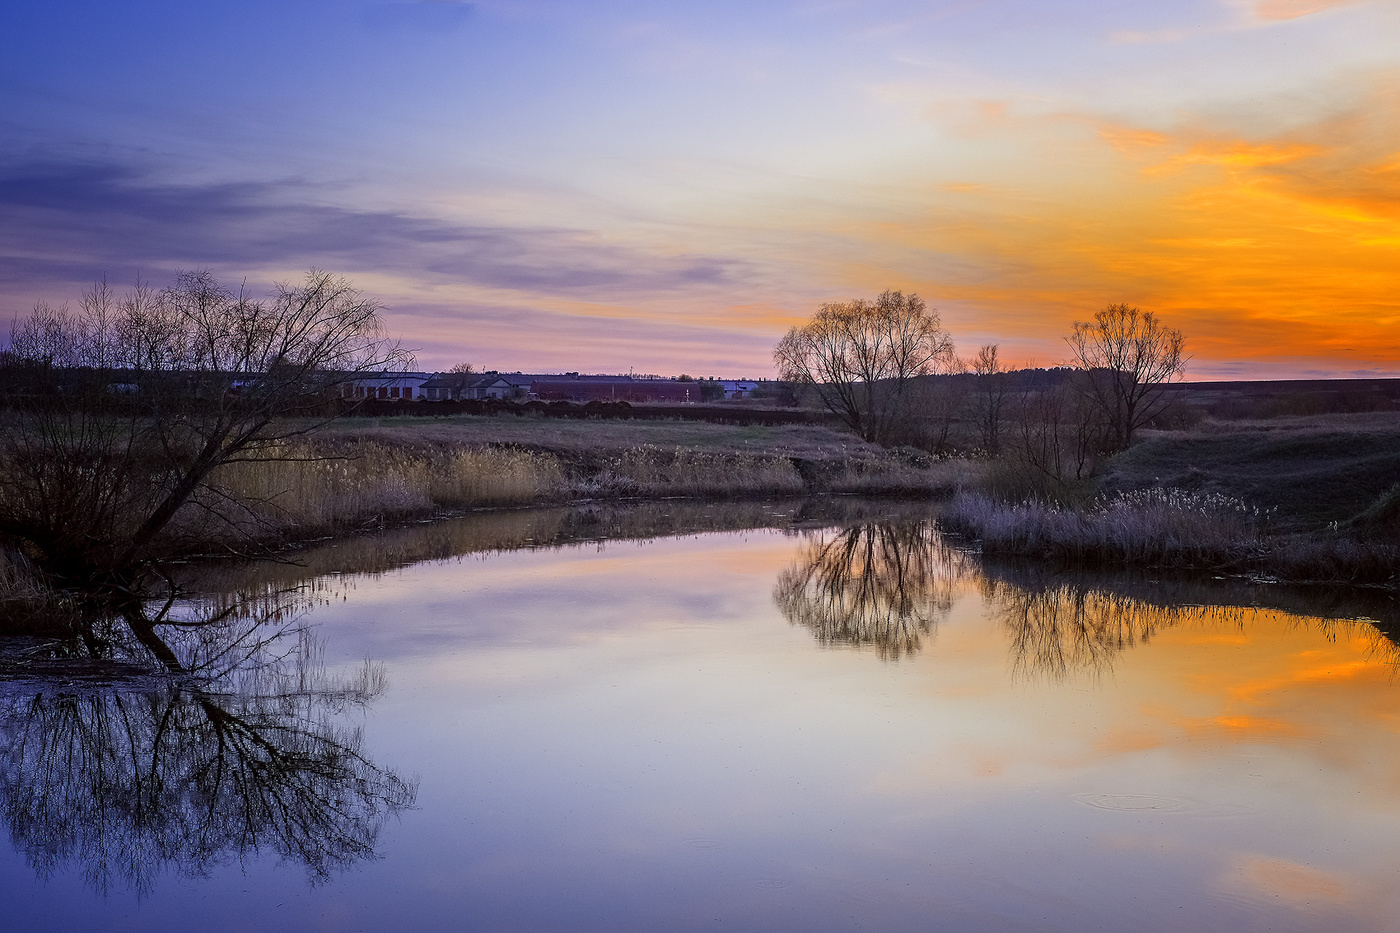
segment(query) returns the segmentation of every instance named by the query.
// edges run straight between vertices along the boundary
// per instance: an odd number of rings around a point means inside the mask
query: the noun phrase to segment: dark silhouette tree
[[[269,299],[256,299],[220,286],[208,272],[183,273],[172,287],[158,291],[142,286],[118,297],[103,282],[85,295],[77,312],[40,303],[29,317],[14,323],[10,349],[0,357],[0,395],[11,405],[0,440],[0,543],[24,552],[41,571],[67,585],[131,588],[169,541],[173,518],[198,513],[216,524],[242,507],[210,483],[212,473],[224,464],[285,456],[287,441],[310,432],[346,407],[337,400],[360,375],[406,365],[411,357],[382,334],[378,305],[341,279],[313,269],[299,285],[279,285]]]
[[[990,456],[996,456],[1000,451],[1003,426],[1011,393],[1010,376],[1000,358],[998,344],[989,344],[981,347],[971,366],[977,385],[977,416],[983,450]]]
[[[1162,386],[1179,378],[1184,372],[1187,358],[1183,356],[1184,338],[1181,331],[1165,326],[1154,314],[1126,304],[1113,304],[1096,313],[1092,322],[1075,322],[1073,334],[1066,339],[1072,351],[1075,363],[1089,374],[1080,384],[1112,425],[1117,448],[1131,445],[1137,431],[1163,410],[1167,402]]]
[[[888,290],[873,301],[858,299],[849,302],[823,305],[808,323],[792,328],[773,351],[780,378],[813,389],[824,406],[838,416],[865,441],[888,442],[908,415],[911,387],[916,379],[939,371],[953,360],[953,344],[938,317],[917,295]]]

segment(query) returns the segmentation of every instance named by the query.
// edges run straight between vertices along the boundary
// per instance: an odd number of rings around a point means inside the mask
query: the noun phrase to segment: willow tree
[[[938,316],[919,296],[889,289],[872,301],[863,299],[822,305],[808,323],[792,328],[773,351],[780,378],[813,389],[821,401],[864,440],[883,443],[889,441],[907,418],[913,381],[945,368],[953,358],[953,345]]]
[[[1086,371],[1088,377],[1080,382],[1085,392],[1110,425],[1117,448],[1132,444],[1135,433],[1165,408],[1169,401],[1162,388],[1177,379],[1185,372],[1184,339],[1181,331],[1164,325],[1154,314],[1126,304],[1112,304],[1096,313],[1092,322],[1075,322],[1073,334],[1066,339],[1072,351],[1076,365]]]
[[[215,470],[230,463],[286,456],[288,440],[304,435],[336,413],[342,388],[364,374],[402,366],[409,357],[382,333],[378,304],[336,276],[312,269],[301,283],[278,285],[269,298],[257,298],[221,286],[208,271],[185,273],[163,291],[141,286],[120,296],[100,284],[84,295],[78,310],[41,304],[13,326],[10,349],[0,356],[0,386],[9,408],[0,437],[0,543],[22,551],[38,567],[67,586],[131,589],[170,540],[176,515],[193,515],[225,545],[236,514],[247,507],[210,482]]]

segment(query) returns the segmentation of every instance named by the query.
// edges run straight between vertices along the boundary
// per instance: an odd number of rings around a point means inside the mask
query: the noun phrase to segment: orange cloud
[[[1290,20],[1322,11],[1333,7],[1345,5],[1351,0],[1259,0],[1254,7],[1254,13],[1260,19],[1270,21]]]
[[[1321,153],[1319,146],[1298,143],[1281,145],[1265,143],[1253,144],[1241,141],[1198,143],[1186,153],[1175,157],[1153,170],[1165,171],[1187,164],[1198,164],[1248,168],[1285,164]]]
[[[1109,302],[1127,301],[1158,312],[1185,331],[1197,364],[1286,365],[1303,368],[1400,370],[1400,94],[1388,74],[1345,112],[1263,138],[1196,125],[1167,131],[1083,122],[1094,131],[1075,140],[1063,119],[1058,130],[1026,123],[1018,127],[1039,159],[1019,185],[959,186],[956,194],[931,188],[923,216],[865,227],[864,235],[878,246],[879,263],[852,263],[850,274],[868,289],[887,282],[918,289],[931,303],[966,308],[947,317],[954,329],[1021,337],[1050,345],[1076,321]]]
[[[1104,124],[1098,128],[1099,135],[1120,152],[1130,153],[1144,149],[1160,147],[1170,141],[1170,137],[1165,134],[1143,129],[1110,124]]]

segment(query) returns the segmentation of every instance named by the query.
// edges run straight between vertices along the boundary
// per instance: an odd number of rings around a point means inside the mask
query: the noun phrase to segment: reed
[[[0,548],[0,635],[57,635],[70,630],[75,621],[81,618],[80,609],[71,598],[55,589],[42,577],[22,554],[6,548]]]
[[[327,531],[439,510],[528,504],[560,497],[565,487],[559,463],[552,457],[519,450],[492,448],[437,451],[369,444],[337,457],[307,445],[274,450],[261,459],[229,464],[219,470],[208,498],[225,504],[216,510],[220,519],[242,534],[259,537]],[[192,509],[186,519],[198,526],[201,513],[212,514],[209,509]]]
[[[940,515],[939,524],[947,531],[976,539],[987,556],[1045,559],[1084,568],[1143,568],[1226,571],[1277,581],[1395,587],[1400,550],[1388,543],[1355,538],[1335,529],[1305,533],[1272,534],[1273,513],[1223,494],[1149,488],[1099,499],[1079,508],[1032,500],[1008,504],[980,494],[958,494]]]
[[[271,449],[258,458],[226,464],[215,473],[210,487],[189,504],[173,528],[177,549],[207,551],[231,533],[245,541],[282,542],[424,516],[474,509],[637,498],[754,499],[825,493],[927,498],[950,494],[969,476],[968,462],[910,462],[909,457],[837,450],[829,457],[810,459],[769,450],[751,451],[644,444],[615,448],[541,449],[505,444],[464,445],[427,439],[352,437],[341,435]]]
[[[831,466],[836,482],[823,481],[815,491],[788,456],[645,446],[591,452],[587,457],[501,446],[449,447],[392,445],[372,441],[330,446],[298,445],[271,450],[261,459],[226,464],[217,474],[209,492],[187,509],[177,530],[187,541],[214,540],[227,530],[258,540],[298,538],[422,515],[469,509],[627,498],[672,498],[735,499],[790,496],[816,491],[877,493],[918,487],[918,471],[906,466]]]
[[[803,480],[789,458],[768,455],[718,452],[681,448],[668,449],[645,445],[622,450],[607,456],[596,472],[576,480],[571,489],[576,497],[591,498],[636,497],[690,497],[739,498],[766,495],[794,495],[804,492]]]
[[[1076,508],[1029,500],[1009,505],[979,494],[957,495],[939,520],[949,530],[977,538],[985,555],[1041,557],[1081,565],[1205,568],[1234,564],[1263,552],[1263,526],[1269,515],[1239,500],[1227,496],[1160,489],[1142,489],[1094,501],[1086,507]]]

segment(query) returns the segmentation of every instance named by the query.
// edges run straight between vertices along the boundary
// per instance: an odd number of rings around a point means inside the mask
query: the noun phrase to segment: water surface
[[[1400,925],[1392,876],[1400,861],[1400,699],[1393,644],[1381,634],[1389,603],[1207,581],[1079,580],[1038,568],[990,569],[943,541],[918,513],[882,522],[853,505],[837,516],[796,505],[688,509],[664,507],[665,537],[646,537],[659,518],[628,511],[507,513],[325,546],[298,566],[220,572],[217,591],[173,608],[180,619],[223,617],[209,626],[152,628],[165,654],[115,619],[91,645],[11,644],[0,658],[0,801],[12,844],[0,858],[0,891],[10,929],[607,930],[962,930],[1393,929]]]

